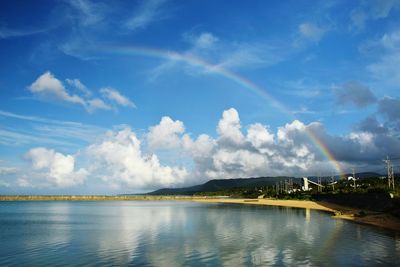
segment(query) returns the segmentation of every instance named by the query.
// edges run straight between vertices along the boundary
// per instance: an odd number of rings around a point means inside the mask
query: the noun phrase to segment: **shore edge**
[[[276,206],[296,208],[301,208],[318,210],[330,212],[333,214],[332,218],[339,219],[343,219],[363,224],[372,225],[377,227],[400,232],[400,219],[386,213],[377,212],[342,206],[327,202],[317,201],[295,200],[262,199],[222,199],[217,198],[213,199],[193,199],[193,201],[199,202],[216,203],[220,203],[254,205],[261,205]]]

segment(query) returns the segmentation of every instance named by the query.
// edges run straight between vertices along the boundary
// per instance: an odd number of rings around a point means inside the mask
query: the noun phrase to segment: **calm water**
[[[311,210],[273,207],[194,203],[190,202],[0,202],[0,266],[48,266],[81,265],[89,266],[108,265],[153,266],[263,266],[269,265],[286,266],[322,266],[394,266],[400,264],[400,237],[375,228],[341,220],[332,219],[329,214]]]

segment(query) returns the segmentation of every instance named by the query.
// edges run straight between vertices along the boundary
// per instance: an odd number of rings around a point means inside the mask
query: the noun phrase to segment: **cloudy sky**
[[[84,193],[88,194],[141,192],[158,188],[198,184],[210,179],[283,175],[328,175],[351,171],[354,166],[357,171],[384,171],[382,160],[385,156],[400,157],[400,0],[350,1],[251,1],[175,1],[171,0],[115,1],[73,0],[41,1],[0,1],[0,193]]]

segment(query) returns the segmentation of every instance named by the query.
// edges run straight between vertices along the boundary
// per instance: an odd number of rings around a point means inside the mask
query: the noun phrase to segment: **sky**
[[[300,177],[306,175],[335,175],[343,173],[370,171],[384,173],[383,159],[400,157],[400,0],[346,1],[198,1],[149,0],[145,1],[40,0],[36,1],[0,1],[0,194],[102,194],[139,193],[163,187],[175,187],[199,184],[211,179],[284,175]]]

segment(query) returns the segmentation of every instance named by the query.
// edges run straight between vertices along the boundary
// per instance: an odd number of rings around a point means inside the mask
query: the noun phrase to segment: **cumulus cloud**
[[[324,34],[325,32],[325,30],[318,26],[314,24],[306,22],[299,25],[299,31],[300,33],[304,38],[314,42],[319,42]]]
[[[400,145],[400,141],[385,130],[377,121],[375,127],[366,128],[367,121],[359,126],[355,131],[343,136],[335,136],[328,134],[320,121],[307,124],[297,120],[279,127],[275,133],[270,131],[268,127],[259,123],[249,125],[246,132],[242,131],[239,115],[236,109],[232,108],[224,111],[216,129],[218,135],[215,139],[203,133],[196,138],[184,133],[184,125],[170,119],[158,125],[169,125],[168,130],[163,132],[168,134],[159,134],[161,142],[156,145],[169,147],[173,149],[181,149],[191,157],[193,163],[185,182],[198,183],[210,179],[216,179],[273,175],[293,175],[297,176],[315,174],[321,171],[329,174],[338,172],[324,154],[320,143],[327,147],[340,163],[343,169],[359,164],[371,163],[370,167],[376,167],[377,160],[387,154],[393,154]]]
[[[24,156],[25,159],[31,162],[31,166],[34,173],[28,178],[22,178],[21,182],[25,184],[34,184],[38,182],[33,180],[39,180],[44,186],[69,187],[83,184],[84,181],[88,173],[86,169],[82,168],[75,170],[75,157],[71,155],[64,155],[54,150],[41,147],[30,149]]]
[[[318,122],[307,124],[297,120],[279,127],[275,133],[270,132],[267,126],[257,123],[250,125],[247,129],[247,134],[242,133],[238,112],[234,109],[229,109],[224,112],[217,128],[218,137],[214,139],[206,135],[199,136],[197,140],[193,140],[187,135],[183,135],[184,148],[191,153],[194,164],[193,175],[198,177],[219,178],[246,177],[268,175],[307,175],[319,172],[331,173],[337,171],[325,156],[319,143],[323,143],[337,159],[344,169],[350,165],[356,165],[361,163],[372,162],[371,167],[386,153],[393,154],[400,145],[400,141],[384,132],[371,132],[366,129],[359,129],[344,136],[333,136],[327,133],[322,124]]]
[[[230,109],[224,111],[220,120],[218,124],[217,131],[217,132],[220,136],[220,140],[228,142],[235,144],[239,144],[243,142],[244,137],[241,131],[241,127],[240,120],[238,112],[234,108],[230,108]]]
[[[375,134],[384,134],[388,133],[388,129],[375,118],[377,117],[371,116],[370,116],[366,118],[359,123],[358,124],[356,128],[361,131],[364,132],[369,132]]]
[[[136,107],[134,103],[128,98],[127,97],[122,95],[119,91],[113,88],[107,87],[109,88],[102,88],[100,91],[104,98],[105,98],[121,106],[134,108]]]
[[[178,120],[174,121],[169,117],[164,116],[161,120],[159,124],[154,126],[150,127],[147,136],[147,141],[151,149],[171,149],[179,147],[181,143],[180,135],[185,131],[184,124]]]
[[[97,172],[103,181],[116,188],[123,186],[133,189],[137,189],[154,188],[158,186],[170,186],[181,183],[187,177],[188,173],[186,169],[182,167],[177,167],[163,166],[155,154],[148,155],[142,154],[141,142],[129,128],[116,132],[110,132],[99,142],[89,146],[86,151],[92,162],[92,172]]]
[[[78,79],[66,79],[67,84],[78,89],[81,95],[71,94],[60,80],[55,77],[51,72],[47,71],[36,79],[28,88],[32,93],[47,101],[58,101],[81,105],[83,107],[89,112],[93,112],[97,110],[109,110],[113,109],[116,110],[116,107],[113,108],[101,98],[88,98],[92,96],[92,92]],[[134,103],[131,100],[124,96],[117,90],[113,88],[102,88],[100,92],[104,99],[117,105],[127,107],[136,107]]]
[[[204,134],[194,137],[186,132],[183,122],[164,116],[159,123],[149,128],[142,140],[128,127],[108,132],[97,141],[86,147],[80,158],[84,156],[87,167],[75,171],[75,157],[71,155],[64,155],[53,150],[42,148],[31,149],[25,156],[32,164],[32,174],[20,177],[17,183],[23,186],[32,186],[39,177],[45,177],[45,183],[55,186],[64,186],[82,183],[89,174],[92,180],[124,192],[148,190],[163,187],[179,186],[204,182],[210,179],[283,175],[313,175],[317,173],[332,174],[338,171],[324,154],[327,147],[345,171],[351,166],[368,164],[373,168],[381,167],[379,160],[387,155],[396,155],[400,146],[400,140],[374,117],[368,117],[347,135],[329,135],[321,122],[313,122],[306,124],[298,120],[287,123],[273,131],[266,125],[254,123],[242,128],[238,111],[234,107],[224,111],[216,129],[217,135],[214,137]],[[187,156],[180,162],[167,163],[158,156],[161,151],[178,151]],[[394,102],[392,111],[385,111],[390,117],[397,113],[398,103]]]
[[[260,149],[267,148],[274,143],[274,134],[270,133],[267,128],[267,127],[259,123],[251,124],[247,132],[247,138],[250,142],[255,148]]]
[[[199,135],[197,139],[193,140],[188,134],[185,134],[182,138],[182,143],[183,147],[185,150],[190,152],[191,156],[197,160],[203,159],[209,157],[210,157],[211,154],[213,150],[216,145],[216,141],[214,140],[209,136],[205,134],[203,134]]]
[[[368,87],[363,85],[356,81],[351,81],[346,83],[340,88],[335,88],[334,93],[336,97],[337,104],[345,105],[350,104],[360,108],[367,106],[376,102],[377,100],[375,96]]]
[[[393,156],[397,156],[400,148],[400,141],[399,137],[400,131],[400,118],[397,114],[393,113],[398,103],[394,103],[394,107],[388,104],[387,110],[382,111],[381,114],[389,120],[382,123],[378,121],[376,117],[374,116],[367,117],[358,124],[355,131],[356,135],[362,135],[355,139],[359,139],[360,143],[370,143],[367,145],[363,145],[364,149],[366,146],[369,150],[368,153],[371,157],[378,158],[383,158],[389,155]],[[353,136],[349,135],[354,138]]]
[[[54,75],[48,71],[47,71],[36,79],[36,81],[31,84],[28,88],[31,92],[40,96],[68,102],[85,106],[85,102],[82,98],[77,95],[70,95],[65,88],[61,81],[54,77]]]

